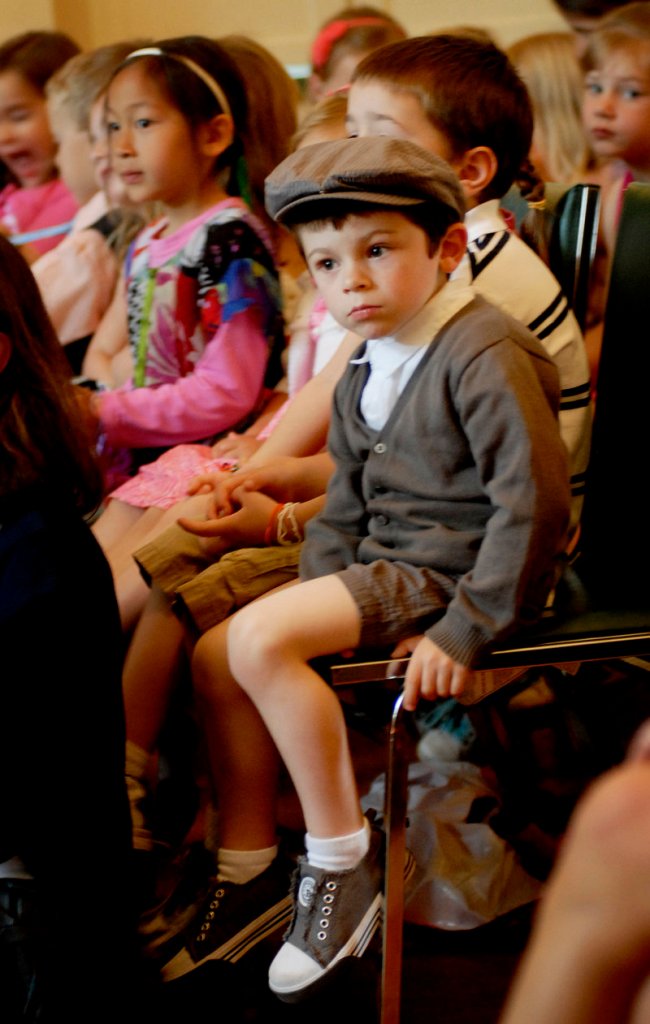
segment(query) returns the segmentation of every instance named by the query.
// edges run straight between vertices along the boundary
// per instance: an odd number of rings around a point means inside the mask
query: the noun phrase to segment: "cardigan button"
[[[382,442],[378,442],[378,443],[374,445],[373,450],[376,454],[384,454],[387,450],[386,444]]]

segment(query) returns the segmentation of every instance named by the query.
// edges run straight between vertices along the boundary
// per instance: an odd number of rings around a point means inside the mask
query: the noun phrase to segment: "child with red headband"
[[[315,102],[325,95],[349,84],[351,73],[362,58],[372,51],[384,45],[407,38],[407,33],[394,19],[372,6],[345,7],[324,23],[314,39],[311,50],[312,71],[308,88],[310,99]]]

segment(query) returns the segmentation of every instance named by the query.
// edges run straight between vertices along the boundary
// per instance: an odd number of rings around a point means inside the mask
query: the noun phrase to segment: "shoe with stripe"
[[[301,858],[293,883],[294,909],[291,924],[282,947],[269,968],[269,983],[271,990],[285,1002],[297,1002],[312,995],[327,981],[334,968],[347,957],[361,957],[380,927],[382,918],[385,836],[379,828],[373,827],[370,836],[370,847],[364,859],[353,869],[335,872],[319,869]],[[409,879],[416,867],[409,853],[404,877]]]
[[[211,961],[235,963],[254,949],[259,943],[285,928],[291,916],[290,878],[295,864],[280,854],[265,871],[245,884],[215,881],[194,919],[185,931],[183,947],[161,968],[162,979],[166,982],[180,977]]]

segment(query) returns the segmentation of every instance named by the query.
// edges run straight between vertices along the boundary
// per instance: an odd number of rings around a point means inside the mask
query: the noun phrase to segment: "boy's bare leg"
[[[228,655],[232,674],[254,703],[266,725],[291,776],[300,800],[308,833],[315,837],[334,837],[352,833],[363,827],[363,820],[341,707],[337,696],[308,663],[312,658],[358,646],[361,624],[359,610],[348,589],[336,576],[327,576],[279,591],[243,609],[232,619],[228,633]]]
[[[256,708],[231,674],[228,662],[226,641],[230,618],[203,634],[196,645],[192,663],[192,671],[198,716],[204,730],[210,770],[219,816],[219,842],[222,847],[234,850],[257,850],[272,847],[276,842],[276,807],[279,760],[277,750]]]
[[[540,905],[534,929],[501,1018],[501,1024],[591,1024],[595,1020],[621,1024],[641,1024],[649,1007],[650,951],[650,760],[638,758],[615,768],[594,783],[578,805],[564,839],[558,860]]]

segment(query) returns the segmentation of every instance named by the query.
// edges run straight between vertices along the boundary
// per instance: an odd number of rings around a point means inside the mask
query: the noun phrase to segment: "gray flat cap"
[[[291,154],[276,167],[265,182],[265,198],[267,211],[278,222],[300,219],[297,208],[322,201],[346,200],[398,207],[428,203],[449,207],[460,221],[465,215],[465,201],[463,191],[456,174],[446,162],[409,141],[383,137],[368,137],[331,141],[307,146]]]

